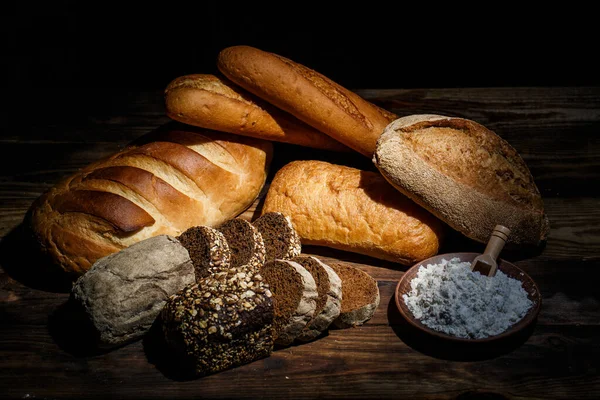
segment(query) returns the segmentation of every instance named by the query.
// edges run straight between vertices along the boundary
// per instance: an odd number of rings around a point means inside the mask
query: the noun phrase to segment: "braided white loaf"
[[[174,124],[169,125],[147,135],[120,152],[90,165],[62,181],[35,201],[28,213],[28,222],[43,250],[57,264],[68,273],[82,274],[98,259],[147,238],[163,234],[176,236],[192,226],[216,226],[234,217],[250,206],[259,194],[265,182],[272,153],[272,145],[267,141]]]

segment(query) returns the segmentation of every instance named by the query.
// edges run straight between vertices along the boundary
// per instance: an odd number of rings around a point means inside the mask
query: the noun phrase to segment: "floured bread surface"
[[[338,263],[330,263],[329,265],[338,275],[342,282],[342,298],[340,316],[332,323],[339,328],[347,328],[361,325],[371,319],[375,312],[380,302],[380,295],[377,283],[369,274],[355,267],[346,264]]]
[[[265,263],[260,273],[268,285],[273,296],[274,318],[273,326],[276,345],[289,345],[297,338],[312,318],[315,312],[318,295],[316,284],[311,274],[303,267],[296,262],[280,260]]]
[[[318,295],[314,317],[303,330],[298,339],[301,341],[309,341],[316,338],[329,328],[330,324],[339,316],[341,310],[342,292],[342,283],[339,277],[335,271],[315,257],[309,256],[300,256],[292,258],[292,261],[299,263],[309,271],[315,280],[317,287]]]
[[[540,194],[531,174],[525,163],[513,147],[493,132],[478,123],[460,118],[453,118],[436,115],[416,115],[398,119],[389,125],[379,139],[373,161],[384,177],[401,192],[465,235],[481,242],[486,242],[495,225],[499,224],[509,227],[512,232],[508,242],[535,245],[546,238],[549,229]]]

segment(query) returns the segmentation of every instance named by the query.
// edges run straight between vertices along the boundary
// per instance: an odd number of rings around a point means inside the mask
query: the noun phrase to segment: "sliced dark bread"
[[[244,266],[245,265],[256,269],[261,267],[265,261],[266,254],[264,242],[260,233],[249,221],[238,218],[227,221],[217,228],[224,236],[229,246],[231,253],[231,266],[234,267]]]
[[[262,235],[266,250],[266,261],[271,261],[277,259],[288,259],[300,255],[301,251],[301,244],[300,239],[293,226],[290,218],[279,212],[270,212],[263,215],[252,223],[259,231]]]
[[[333,325],[339,328],[346,328],[361,325],[372,318],[380,302],[380,295],[377,283],[369,274],[355,267],[346,264],[338,263],[330,263],[329,265],[338,275],[342,282],[342,298],[340,315],[334,320]]]
[[[187,250],[194,266],[196,279],[198,280],[220,270],[229,268],[231,261],[231,254],[226,240],[223,234],[217,230],[207,226],[197,226],[188,229],[176,238]]]
[[[297,262],[310,272],[316,282],[318,295],[315,313],[312,320],[309,322],[297,339],[301,341],[309,341],[314,339],[327,329],[334,320],[339,316],[341,308],[342,292],[342,283],[336,272],[331,268],[316,258],[311,256],[299,256],[291,259],[291,261]]]
[[[185,288],[169,298],[160,315],[160,320],[167,344],[179,359],[183,370],[190,369],[198,375],[204,375],[248,363],[270,355],[273,348],[273,304],[270,291],[260,275],[251,266],[242,266],[212,274]]]
[[[298,337],[314,315],[318,295],[315,281],[310,273],[298,263],[287,260],[275,260],[266,263],[261,270],[261,275],[268,285],[273,296],[274,319],[273,324],[275,343],[281,345],[289,345]]]

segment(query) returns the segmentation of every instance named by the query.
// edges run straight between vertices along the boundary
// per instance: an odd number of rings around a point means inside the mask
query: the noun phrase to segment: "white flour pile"
[[[403,295],[405,303],[414,316],[422,323],[430,328],[456,337],[478,339],[496,335],[501,333],[524,317],[532,305],[520,281],[509,277],[500,271],[492,278],[470,270],[471,262],[461,262],[457,257],[448,261],[443,259],[440,264],[420,266],[417,275],[411,280],[411,291]]]

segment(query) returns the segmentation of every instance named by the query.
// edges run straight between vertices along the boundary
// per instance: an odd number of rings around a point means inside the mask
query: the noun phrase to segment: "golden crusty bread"
[[[165,102],[167,115],[172,119],[191,125],[263,139],[334,151],[351,151],[348,147],[306,124],[289,114],[257,98],[234,84],[225,78],[204,74],[193,74],[179,77],[169,83],[165,91]]]
[[[262,211],[264,213],[278,211],[290,217],[303,245],[320,245],[363,254],[408,265],[413,264],[438,253],[442,231],[442,223],[425,210],[397,191],[379,173],[366,171],[320,161],[295,161],[286,165],[277,172],[269,188]]]
[[[29,210],[27,219],[44,252],[67,273],[82,274],[98,259],[147,238],[163,234],[177,236],[190,227],[202,225],[214,226],[234,217],[248,207],[257,197],[265,182],[272,153],[272,146],[270,142],[191,127],[178,129],[161,129],[148,135],[118,153],[90,165],[62,181],[38,198]]]
[[[218,57],[217,66],[224,75],[238,85],[274,105],[288,112],[311,126],[353,149],[369,157],[373,154],[379,136],[387,125],[397,117],[393,113],[381,109],[315,71],[278,55],[247,46],[234,46],[222,50]]]
[[[513,147],[490,130],[471,120],[435,115],[415,115],[398,119],[390,124],[379,139],[373,161],[384,177],[401,192],[468,237],[486,243],[495,225],[500,224],[512,229],[508,242],[519,245],[537,245],[546,238],[549,228],[548,220],[545,214],[542,200],[529,169]]]

